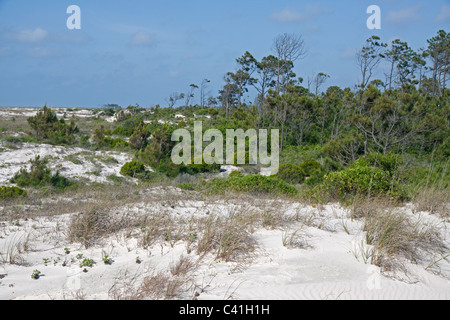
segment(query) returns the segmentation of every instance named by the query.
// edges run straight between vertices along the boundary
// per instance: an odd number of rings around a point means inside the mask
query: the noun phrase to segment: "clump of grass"
[[[254,221],[251,216],[233,215],[226,218],[210,215],[207,219],[200,222],[202,232],[199,235],[197,243],[197,253],[202,254],[214,251],[218,260],[231,261],[244,260],[250,257],[256,246],[256,242],[251,236]]]
[[[124,276],[125,279],[117,279],[109,291],[109,296],[115,300],[158,300],[163,299],[167,300],[179,298],[183,298],[186,293],[194,286],[194,273],[199,265],[197,261],[192,261],[192,259],[182,255],[178,262],[171,264],[167,270],[150,270],[145,272],[146,276],[140,281],[138,273],[130,277],[126,273]]]
[[[450,218],[450,210],[449,206],[450,200],[450,192],[449,188],[444,189],[440,189],[435,187],[428,187],[430,188],[425,188],[417,193],[413,200],[414,207],[415,211],[426,211],[432,214],[436,214],[446,218]]]
[[[69,225],[68,232],[68,239],[71,243],[76,242],[84,243],[83,244],[86,248],[90,247],[94,242],[96,240],[108,233],[111,227],[109,215],[102,209],[96,208],[94,207],[87,211],[74,216],[71,221]]]
[[[413,221],[412,217],[408,216],[406,213],[394,210],[372,210],[364,219],[364,230],[366,233],[366,243],[373,247],[371,263],[382,268],[384,271],[394,271],[400,266],[399,259],[404,258],[415,263],[417,263],[426,258],[427,255],[432,255],[443,252],[445,248],[443,239],[437,228],[420,221]]]
[[[308,243],[305,239],[305,235],[303,229],[299,229],[291,230],[288,229],[282,232],[282,242],[283,246],[290,249],[297,248],[303,249],[309,247]]]

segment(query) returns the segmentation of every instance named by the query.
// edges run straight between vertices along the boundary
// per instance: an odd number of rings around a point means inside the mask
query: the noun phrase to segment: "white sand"
[[[90,151],[80,148],[71,148],[41,144],[34,144],[26,143],[19,149],[6,149],[0,152],[0,185],[8,185],[10,180],[22,167],[29,169],[30,165],[29,161],[38,155],[42,158],[49,157],[49,167],[53,173],[59,170],[62,175],[68,178],[76,179],[83,178],[88,180],[102,183],[108,181],[107,177],[110,175],[120,175],[120,170],[124,163],[131,161],[132,157],[128,153],[123,153],[107,151]],[[75,159],[76,164],[70,160],[71,156]]]
[[[252,236],[258,243],[257,253],[250,263],[216,261],[213,256],[207,256],[195,273],[196,287],[186,291],[181,298],[190,300],[196,290],[199,294],[198,300],[245,299],[253,300],[280,299],[331,299],[450,299],[450,262],[442,260],[431,271],[440,270],[438,274],[425,270],[426,264],[413,264],[405,262],[408,272],[407,276],[401,274],[402,280],[382,274],[379,268],[364,262],[362,254],[369,247],[363,243],[362,226],[360,222],[349,220],[347,211],[336,205],[325,206],[323,210],[298,204],[293,204],[283,211],[287,215],[297,213],[317,219],[317,226],[290,226],[302,228],[302,237],[308,245],[304,248],[288,249],[282,245],[283,230],[258,229]],[[139,230],[127,237],[122,233],[111,236],[92,248],[86,249],[80,244],[67,243],[66,230],[71,215],[22,220],[15,223],[3,222],[0,226],[0,250],[4,261],[13,247],[22,249],[13,253],[24,265],[1,263],[0,274],[6,275],[0,282],[0,299],[74,299],[79,292],[87,299],[108,299],[110,290],[118,280],[125,281],[137,276],[140,280],[152,270],[167,270],[182,254],[187,255],[185,242],[179,241],[172,248],[168,243],[157,244],[147,250],[138,244]],[[225,203],[205,203],[201,201],[186,202],[167,213],[183,217],[200,217],[210,210],[226,216],[236,209]],[[96,264],[85,274],[75,257],[81,253],[85,257],[94,259]],[[164,209],[142,204],[132,208],[136,215]],[[105,253],[115,260],[112,265],[105,265],[101,259]],[[31,279],[31,274],[36,268],[44,275],[38,280]],[[434,223],[438,218],[422,213],[421,218]],[[449,225],[440,221],[442,229],[448,239]],[[137,255],[143,260],[142,265],[134,263]],[[64,247],[72,249],[69,255],[64,254]],[[189,256],[195,259],[197,255],[193,251]],[[49,259],[48,266],[44,264],[43,258]],[[64,260],[68,261],[67,267],[61,266]],[[24,251],[23,246],[27,243],[29,247]],[[118,208],[117,213],[127,210]],[[157,194],[164,191],[156,188]]]

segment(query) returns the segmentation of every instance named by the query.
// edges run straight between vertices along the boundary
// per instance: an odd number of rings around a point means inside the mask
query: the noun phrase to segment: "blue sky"
[[[0,106],[13,106],[96,107],[109,103],[116,103],[124,107],[138,103],[142,107],[166,104],[165,100],[174,92],[186,92],[191,83],[199,85],[203,78],[211,80],[208,90],[214,97],[222,85],[225,72],[236,70],[235,59],[249,50],[258,60],[271,53],[273,38],[282,33],[298,33],[303,35],[308,52],[307,57],[295,64],[296,75],[306,78],[323,71],[331,76],[325,86],[335,85],[353,87],[359,76],[354,57],[356,51],[362,47],[366,39],[375,33],[386,42],[399,38],[407,42],[415,49],[426,46],[426,40],[436,35],[438,30],[443,29],[449,32],[450,20],[450,0],[332,0],[326,1],[208,0],[167,0],[163,1],[143,0],[116,1],[90,0],[50,1],[0,0]],[[365,26],[369,16],[366,12],[368,5],[377,5],[381,8],[382,30],[370,30]],[[77,4],[81,10],[81,30],[69,30],[66,25],[68,5]],[[199,93],[193,102],[198,102]]]

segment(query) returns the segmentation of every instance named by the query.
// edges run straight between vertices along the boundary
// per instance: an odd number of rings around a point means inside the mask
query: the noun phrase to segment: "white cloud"
[[[143,46],[151,46],[155,45],[155,40],[153,35],[145,31],[137,31],[133,36],[130,42],[132,45]]]
[[[395,11],[389,11],[387,15],[387,21],[394,24],[400,25],[404,25],[411,22],[416,22],[422,19],[419,13],[420,9],[421,9],[419,5],[414,7],[402,9]]]
[[[11,32],[6,34],[6,38],[15,41],[26,43],[36,43],[40,42],[44,40],[48,37],[48,33],[46,30],[39,28],[35,28],[34,30],[30,29],[23,30],[16,32]]]
[[[292,11],[291,10],[286,8],[280,12],[274,13],[271,16],[272,20],[279,22],[299,22],[305,19],[303,14]]]
[[[288,8],[283,9],[282,11],[273,13],[270,17],[274,21],[284,23],[293,23],[291,22],[297,23],[313,19],[320,15],[332,12],[331,9],[318,5],[307,5],[305,12],[298,12]]]
[[[436,21],[440,23],[445,22],[450,22],[450,4],[444,4],[441,9],[439,14],[436,19]]]

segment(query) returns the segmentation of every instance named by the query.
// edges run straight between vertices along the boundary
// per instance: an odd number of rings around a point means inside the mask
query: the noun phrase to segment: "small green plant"
[[[83,267],[93,267],[94,262],[95,263],[93,259],[85,258],[80,264],[81,269]]]
[[[142,261],[139,256],[137,256],[135,261],[136,261],[137,264],[141,264],[142,262]]]
[[[50,261],[50,259],[48,258],[43,258],[44,265],[47,266]]]
[[[38,270],[34,270],[31,275],[31,278],[36,280],[40,278],[41,272]]]
[[[65,255],[66,254],[70,254],[70,252],[71,252],[69,248],[64,248]]]
[[[76,257],[79,261],[80,260],[83,258],[83,254],[80,253],[76,255]]]
[[[107,255],[105,255],[105,257],[104,255],[102,259],[104,263],[104,264],[111,265],[113,263],[113,259],[111,258]]]

